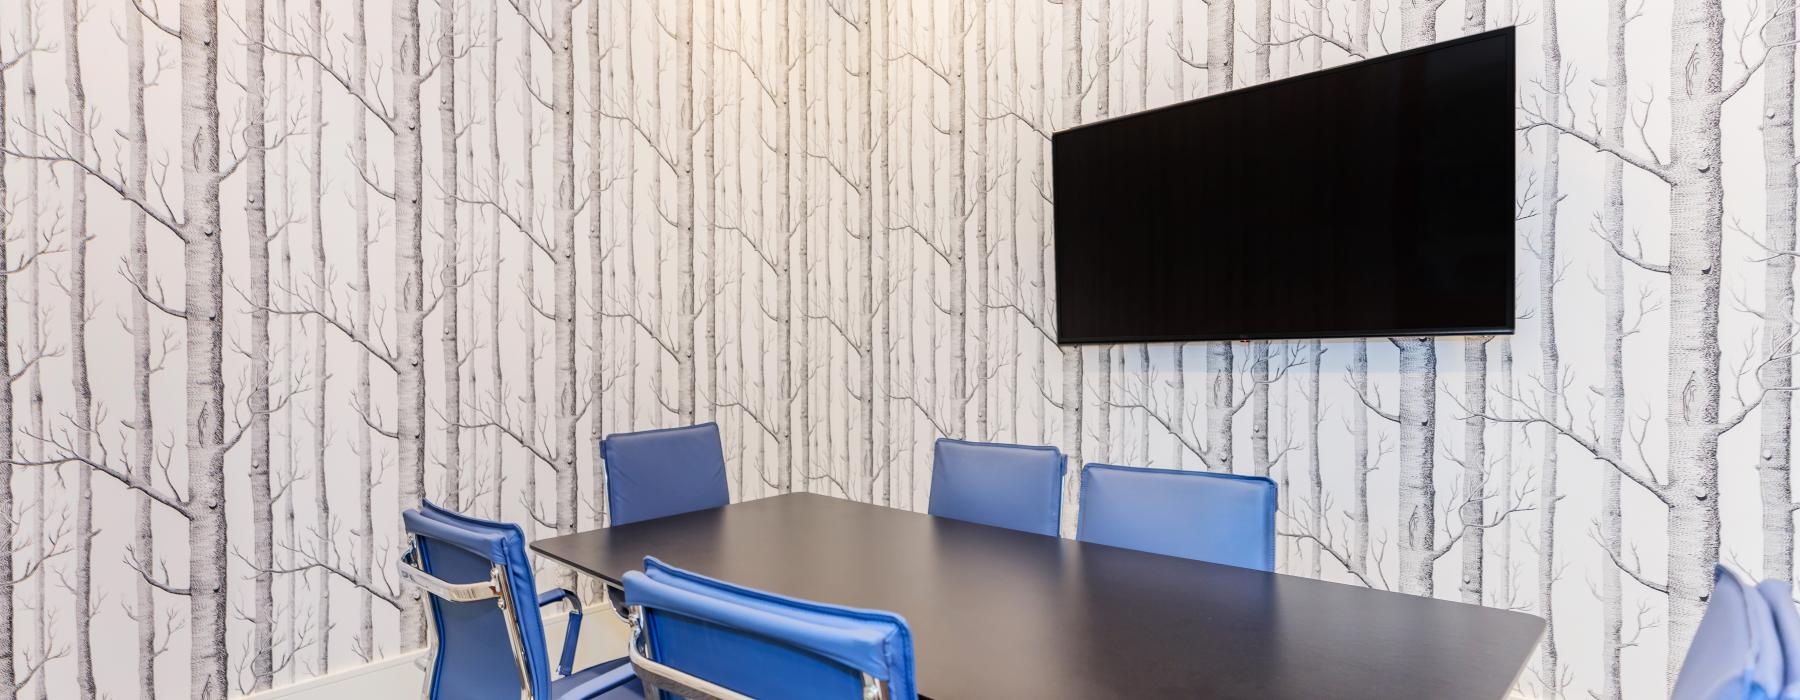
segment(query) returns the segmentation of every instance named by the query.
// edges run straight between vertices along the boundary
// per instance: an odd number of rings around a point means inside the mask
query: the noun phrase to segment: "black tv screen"
[[[1508,28],[1065,130],[1053,135],[1055,261],[1059,343],[1083,343],[1174,340],[1281,339],[1512,333],[1514,325],[1514,31]]]

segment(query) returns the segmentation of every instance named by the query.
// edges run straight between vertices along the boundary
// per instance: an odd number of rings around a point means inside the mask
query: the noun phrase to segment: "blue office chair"
[[[1264,571],[1274,571],[1277,484],[1265,477],[1089,464],[1082,471],[1077,540]]]
[[[1715,586],[1707,608],[1698,626],[1674,685],[1672,700],[1758,700],[1779,697],[1784,681],[1783,653],[1773,614],[1764,597],[1724,564],[1715,567]]]
[[[1065,468],[1065,456],[1055,447],[972,442],[941,438],[936,441],[928,512],[932,515],[1051,536],[1058,535],[1061,507],[1061,483]]]
[[[735,700],[739,698],[819,698],[915,700],[913,647],[908,623],[893,613],[856,609],[789,598],[720,581],[678,569],[649,556],[643,572],[626,572],[623,582],[633,625],[630,659],[649,697],[690,697]]]
[[[1771,579],[1758,584],[1757,591],[1763,598],[1770,609],[1783,655],[1784,671],[1782,688],[1778,696],[1782,700],[1800,700],[1800,609],[1796,609],[1791,582]]]
[[[727,505],[729,497],[723,452],[717,424],[711,422],[693,426],[609,435],[600,444],[607,481],[608,502],[612,526]]]
[[[406,510],[402,520],[413,547],[398,566],[399,576],[429,594],[427,616],[431,648],[427,692],[429,700],[466,700],[519,697],[535,700],[624,699],[641,697],[641,689],[624,657],[576,671],[572,667],[582,617],[580,600],[565,588],[537,594],[522,532],[516,525],[471,518],[425,502],[422,508]],[[569,605],[569,620],[556,677],[552,680],[540,607],[562,601]]]

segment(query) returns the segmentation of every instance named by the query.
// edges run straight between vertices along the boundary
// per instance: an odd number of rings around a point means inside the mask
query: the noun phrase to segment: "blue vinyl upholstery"
[[[645,560],[645,572],[628,572],[623,579],[627,606],[641,606],[652,660],[753,698],[842,698],[848,700],[862,697],[864,673],[886,683],[890,700],[916,699],[912,639],[906,622],[896,614],[843,607],[789,598],[712,579],[669,566],[652,557]]]
[[[729,497],[723,452],[717,424],[711,422],[693,426],[610,435],[601,442],[600,448],[606,474],[611,524],[618,525],[727,505]]]
[[[1783,653],[1774,618],[1765,599],[1737,574],[1722,564],[1716,567],[1714,590],[1674,684],[1672,700],[1761,700],[1778,696],[1784,682]]]
[[[1791,582],[1771,579],[1758,584],[1757,589],[1770,609],[1783,653],[1784,671],[1782,688],[1778,696],[1782,700],[1800,700],[1800,609],[1796,609]]]
[[[1046,535],[1055,536],[1059,530],[1061,507],[1061,483],[1065,468],[1065,456],[1055,447],[971,442],[941,438],[936,442],[929,505],[931,515]]]
[[[1272,480],[1262,477],[1090,464],[1082,470],[1077,540],[1264,571],[1273,571],[1277,488]]]
[[[516,525],[472,518],[425,502],[422,508],[404,511],[403,523],[416,548],[410,555],[424,573],[454,585],[490,581],[497,565],[509,595],[506,603],[516,622],[530,688],[528,696],[534,700],[565,700],[630,697],[635,679],[621,659],[570,674],[570,667],[580,627],[579,600],[569,590],[557,589],[538,595],[523,532]],[[431,700],[471,700],[521,696],[520,676],[505,616],[493,599],[459,603],[426,595],[434,635],[434,655],[427,695]],[[559,672],[564,677],[552,682],[540,605],[567,600],[577,612],[571,615]]]

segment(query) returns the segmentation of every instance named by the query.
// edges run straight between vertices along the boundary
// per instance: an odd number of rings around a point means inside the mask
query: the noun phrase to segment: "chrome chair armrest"
[[[558,588],[540,593],[537,601],[540,608],[557,602],[568,602],[568,621],[558,667],[558,674],[566,677],[570,674],[579,638],[583,616],[582,604],[578,596],[573,592],[567,589]]]
[[[452,602],[475,602],[500,597],[500,591],[494,580],[457,584],[444,581],[421,570],[412,561],[412,554],[410,553],[396,564],[397,575],[404,581],[409,582],[435,597]]]
[[[624,592],[619,586],[602,580],[601,585],[605,596],[616,616],[628,625],[632,624],[633,619],[629,609],[624,602]]]

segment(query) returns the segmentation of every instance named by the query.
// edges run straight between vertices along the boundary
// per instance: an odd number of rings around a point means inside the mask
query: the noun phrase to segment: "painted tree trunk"
[[[1094,52],[1097,61],[1092,85],[1095,101],[1094,112],[1097,119],[1105,119],[1113,113],[1111,104],[1113,59],[1112,44],[1112,0],[1094,0],[1096,9],[1095,48]],[[1209,55],[1212,48],[1209,42]]]
[[[502,329],[501,299],[504,293],[504,287],[501,261],[503,257],[502,214],[495,210],[491,215],[489,230],[491,235],[488,308],[490,354],[491,409],[495,415],[505,415],[506,391],[503,359],[504,333]],[[485,102],[489,152],[490,192],[502,192],[501,174],[504,168],[500,144],[501,127],[498,118],[502,79],[499,71],[500,33],[499,2],[488,4],[488,30],[491,34],[487,52],[486,76],[490,82]],[[496,425],[490,433],[493,482],[490,507],[494,518],[504,520],[506,499],[505,438],[502,428]],[[530,44],[525,42],[523,50],[528,51]]]
[[[1369,32],[1372,21],[1373,0],[1354,0],[1350,22],[1350,40],[1352,53],[1358,56],[1367,56]]]
[[[976,307],[974,315],[974,387],[969,387],[975,414],[972,436],[983,440],[991,438],[989,422],[990,404],[989,390],[990,318],[987,274],[991,253],[989,235],[994,208],[991,204],[988,163],[990,156],[990,122],[981,116],[991,110],[989,99],[989,55],[987,29],[988,2],[975,2],[970,34],[974,41],[973,66],[974,110],[953,116],[959,124],[973,115],[975,122],[973,185],[978,211],[973,212],[975,265],[962,264],[973,272],[973,277],[960,303],[967,305],[972,300]],[[959,259],[968,252],[966,246],[957,246]]]
[[[676,87],[678,146],[673,163],[676,177],[676,243],[677,325],[675,345],[677,349],[677,419],[682,424],[693,424],[696,410],[697,368],[695,353],[698,337],[695,281],[695,194],[694,151],[695,142],[694,91],[696,76],[694,57],[694,23],[692,2],[678,3]]]
[[[1542,189],[1541,230],[1538,243],[1538,279],[1542,402],[1541,413],[1554,422],[1561,415],[1561,371],[1556,323],[1555,286],[1558,274],[1557,259],[1558,210],[1561,198],[1559,137],[1554,131],[1546,134],[1540,173]],[[1546,620],[1546,630],[1540,649],[1539,678],[1553,687],[1559,682],[1559,654],[1553,605],[1553,591],[1556,574],[1555,519],[1558,494],[1558,439],[1550,428],[1545,425],[1540,441],[1539,531],[1537,544],[1538,614]],[[1545,0],[1543,4],[1543,84],[1546,88],[1545,109],[1549,120],[1559,120],[1563,96],[1560,92],[1563,82],[1556,0]]]
[[[1719,0],[1675,0],[1671,20],[1671,78],[1690,89],[1669,92],[1670,274],[1667,410],[1669,447],[1667,534],[1669,678],[1673,679],[1684,650],[1691,639],[1712,589],[1712,566],[1720,554],[1720,512],[1718,503],[1720,374],[1719,316],[1723,205],[1720,114],[1726,95],[1723,84],[1723,11]]]
[[[605,139],[605,121],[595,116],[589,123],[591,144],[588,195],[592,210],[589,231],[590,337],[589,402],[591,413],[589,449],[594,450],[593,505],[595,512],[593,524],[596,528],[606,526],[606,482],[598,456],[598,448],[607,428],[603,390],[606,384],[606,321],[607,313],[605,275],[606,250],[605,235],[605,218],[609,213],[603,198],[607,187],[603,160],[611,145]],[[601,1],[588,4],[587,30],[589,103],[597,110],[605,102],[604,61],[606,49],[601,38]],[[502,468],[497,462],[494,467],[497,474]]]
[[[672,157],[664,151],[669,147],[659,139],[648,138],[654,154],[659,156],[650,169],[650,180],[647,188],[652,206],[651,230],[655,232],[650,241],[649,249],[651,264],[646,266],[649,289],[654,290],[649,296],[655,300],[655,315],[657,330],[650,334],[660,353],[652,353],[654,359],[646,373],[658,408],[677,413],[678,397],[671,399],[665,377],[667,359],[679,362],[679,344],[685,333],[669,317],[669,311],[679,311],[678,295],[675,304],[667,303],[670,298],[663,269],[667,261],[665,240],[670,237],[666,230],[671,222],[664,185],[664,167],[672,168]],[[650,33],[652,39],[649,61],[650,88],[646,100],[658,126],[658,134],[676,130],[660,127],[665,115],[663,109],[664,60],[661,39],[674,30],[660,27],[661,33]],[[669,21],[653,13],[651,18],[661,24]],[[659,415],[653,424],[659,424],[668,419]],[[680,144],[692,144],[688,138],[678,139]]]
[[[1271,62],[1273,39],[1272,16],[1272,0],[1255,0],[1253,7],[1253,31],[1255,44],[1251,79],[1255,85],[1266,82],[1272,77]]]
[[[1233,471],[1233,429],[1236,407],[1233,346],[1227,342],[1212,342],[1204,345],[1206,354],[1207,391],[1206,402],[1207,450],[1206,460],[1208,470],[1229,473]]]
[[[186,452],[188,456],[189,541],[190,639],[190,687],[193,697],[222,700],[230,691],[227,672],[227,543],[224,424],[226,393],[223,377],[223,259],[220,222],[220,145],[218,97],[218,8],[209,0],[183,0],[180,6],[181,79],[182,196],[185,219],[184,275],[186,374]]]
[[[1463,339],[1464,405],[1468,414],[1464,421],[1463,450],[1463,502],[1459,509],[1463,535],[1460,544],[1462,550],[1460,590],[1463,602],[1480,605],[1484,602],[1485,564],[1485,531],[1479,526],[1484,523],[1487,467],[1487,451],[1486,438],[1488,347],[1491,337],[1483,336]]]
[[[539,434],[537,366],[540,356],[537,322],[542,313],[537,293],[537,258],[539,250],[536,238],[538,191],[536,185],[537,107],[539,99],[523,89],[518,96],[520,140],[518,148],[523,160],[518,166],[521,185],[519,223],[521,227],[520,256],[522,266],[518,288],[528,301],[519,314],[520,334],[524,342],[520,360],[520,435],[535,439]],[[526,507],[526,521],[523,525],[527,533],[535,533],[544,517],[539,505],[540,491],[538,484],[539,460],[535,452],[527,450],[523,458],[524,479],[522,500]],[[521,13],[518,30],[520,52],[517,78],[521,87],[533,85],[532,69],[537,38],[530,16]]]
[[[328,300],[324,215],[324,141],[321,136],[325,123],[321,67],[315,64],[310,67],[310,104],[308,133],[313,135],[309,157],[310,188],[309,215],[313,253],[314,308],[324,308]],[[322,540],[329,537],[332,526],[328,475],[326,470],[327,434],[327,392],[329,359],[326,326],[323,319],[314,319],[312,356],[317,368],[313,376],[311,422],[316,436],[311,470],[314,494],[314,536]],[[321,676],[330,673],[330,660],[332,616],[329,572],[318,570],[312,584],[315,593],[314,626],[315,661],[311,672]],[[309,6],[309,20],[314,27],[323,26],[323,0],[312,0]]]
[[[576,213],[578,197],[574,153],[575,131],[575,71],[573,15],[575,4],[572,0],[560,0],[551,4],[550,37],[551,47],[552,167],[554,186],[552,221],[555,237],[553,244],[554,331],[555,373],[556,379],[554,469],[556,480],[556,528],[559,534],[572,534],[578,526],[577,434],[580,417],[579,384],[576,353],[577,338]],[[574,573],[570,571],[567,585],[572,587]]]
[[[697,17],[705,17],[709,39],[704,48],[704,67],[695,69],[705,74],[704,88],[697,78],[691,89],[699,93],[701,124],[692,127],[705,133],[699,137],[702,152],[697,168],[705,183],[704,214],[696,224],[705,230],[697,235],[706,247],[706,264],[704,282],[700,283],[696,267],[697,283],[703,284],[705,298],[699,302],[705,307],[704,329],[696,331],[702,339],[701,357],[707,364],[704,401],[697,399],[696,419],[702,415],[716,422],[720,399],[718,387],[725,360],[718,346],[719,307],[723,304],[722,293],[723,261],[720,257],[717,220],[718,200],[721,195],[718,183],[722,168],[717,165],[717,145],[720,139],[715,106],[720,83],[717,67],[718,22],[713,2],[701,0]],[[699,28],[697,23],[692,30],[692,41],[699,42]]]
[[[969,87],[967,75],[968,32],[955,32],[951,43],[952,57],[949,73],[949,92],[948,133],[951,143],[949,154],[952,233],[948,256],[951,291],[949,305],[952,339],[950,343],[953,407],[948,424],[952,437],[981,439],[967,434],[967,419],[971,388],[969,375],[967,301],[971,292],[967,270],[967,224],[970,218],[980,218],[980,213],[971,211],[969,200],[970,181],[968,173],[969,146],[967,140],[967,126]],[[950,16],[953,26],[965,26],[968,21],[965,0],[950,0]]]
[[[1112,433],[1112,421],[1116,413],[1113,395],[1114,373],[1114,346],[1102,345],[1097,348],[1096,357],[1096,384],[1098,413],[1094,433],[1096,444],[1093,458],[1100,461],[1111,462],[1115,460],[1117,448]]]
[[[88,290],[88,220],[87,179],[72,166],[67,185],[70,199],[68,214],[69,258],[66,287],[69,329],[68,348],[71,388],[74,401],[72,437],[76,457],[89,458],[96,437],[93,416],[93,391],[90,383],[87,346]],[[93,583],[93,512],[92,469],[77,464],[74,499],[76,512],[72,592],[74,598],[75,654],[74,676],[78,697],[91,700],[98,694],[94,670],[92,626],[95,617]],[[68,105],[69,151],[77,160],[87,157],[87,101],[81,65],[80,24],[83,11],[77,0],[65,0],[63,7],[63,53]]]
[[[871,111],[882,123],[879,145],[870,144],[877,152],[878,162],[869,168],[869,177],[880,171],[883,179],[881,202],[878,223],[871,222],[870,231],[882,231],[880,246],[871,243],[871,255],[878,246],[883,252],[883,258],[878,267],[871,261],[874,290],[887,297],[878,303],[871,295],[870,304],[880,305],[878,327],[869,329],[873,334],[868,344],[872,350],[879,348],[886,401],[876,404],[881,413],[881,452],[871,458],[871,468],[881,468],[884,476],[878,503],[892,507],[894,503],[894,492],[902,467],[897,464],[900,454],[896,446],[900,444],[897,416],[899,403],[892,399],[898,367],[898,355],[891,347],[896,301],[891,281],[895,276],[895,263],[899,256],[895,248],[898,237],[889,230],[898,185],[892,167],[896,144],[894,120],[889,114],[890,106],[894,104],[892,68],[886,57],[876,55],[876,41],[872,33],[865,51],[865,64],[873,75],[869,94],[874,105]],[[873,16],[881,17],[881,42],[884,47],[891,45],[898,17],[890,3],[871,0],[866,9]],[[875,392],[876,377],[871,372],[867,389],[872,397]],[[873,408],[868,419],[875,420]],[[876,467],[877,459],[885,464]]]
[[[354,429],[360,489],[358,497],[359,523],[357,562],[360,571],[374,571],[374,535],[373,486],[375,482],[372,430],[367,420],[361,420]],[[371,248],[368,186],[352,185],[352,204],[355,214],[356,316],[359,333],[368,338],[376,327],[372,318],[372,286],[370,252]],[[366,94],[369,68],[365,0],[353,0],[351,13],[353,68],[351,82],[353,93]],[[379,657],[374,638],[373,596],[366,590],[360,591],[356,643],[358,652],[366,662]],[[357,352],[355,404],[360,416],[372,416],[373,404],[371,358],[369,352]],[[359,111],[352,119],[351,156],[358,168],[369,168],[367,116]]]
[[[129,303],[132,343],[133,409],[131,475],[142,483],[149,483],[156,458],[157,443],[151,386],[152,329],[148,301],[140,294],[131,294]],[[145,104],[146,74],[144,20],[135,15],[124,21],[127,41],[128,163],[124,181],[127,199],[145,201],[149,154]],[[137,633],[137,680],[140,688],[156,688],[157,624],[155,588],[141,575],[136,582],[132,610]],[[126,271],[138,289],[149,289],[149,249],[146,213],[138,207],[128,208],[130,245]],[[154,534],[152,528],[152,500],[140,490],[135,495],[133,541],[130,555],[141,565],[155,561]],[[9,382],[0,392],[9,405],[0,408],[0,413],[10,425],[12,393]],[[13,453],[9,426],[3,447],[7,458]],[[0,649],[0,655],[10,667],[10,645]],[[11,573],[0,573],[0,580],[10,585]],[[10,370],[0,365],[0,376],[11,376]],[[11,686],[0,677],[0,692]],[[0,512],[11,512],[2,503]]]
[[[1251,475],[1269,477],[1272,464],[1269,436],[1270,390],[1269,355],[1270,342],[1266,341],[1253,341],[1251,345],[1251,365],[1250,369],[1251,393],[1251,446],[1252,454]],[[1230,344],[1220,344],[1229,349]]]
[[[288,648],[278,653],[273,642],[270,649],[271,685],[277,666],[285,667],[288,682],[293,680],[300,642],[298,576],[285,572],[293,568],[294,553],[298,550],[298,529],[295,508],[295,485],[299,479],[295,447],[294,410],[280,410],[280,427],[271,426],[271,438],[278,432],[282,439],[282,458],[277,468],[272,451],[269,469],[281,511],[273,563],[284,571],[285,595],[280,597],[286,604],[271,608],[271,630],[282,625],[272,618],[285,612]],[[263,145],[272,157],[277,196],[271,198],[265,185],[263,195],[265,234],[271,205],[278,228],[266,237],[269,243],[279,242],[279,248],[271,251],[266,288],[280,289],[285,306],[293,306],[295,289],[290,245],[295,235],[287,232],[294,223],[289,152],[283,137],[282,142]],[[270,370],[266,387],[271,392],[280,385],[286,403],[299,389],[295,372],[298,347],[293,330],[294,316],[284,314],[279,317],[281,346],[269,343]],[[261,106],[267,118],[270,113],[270,101],[283,116],[291,106],[287,65],[281,63],[275,74],[274,89]],[[273,0],[269,22],[281,30],[289,28],[287,0]],[[270,139],[266,122],[263,127],[264,141]],[[274,370],[275,359],[280,359],[280,374]],[[277,122],[271,117],[268,122],[287,123],[285,117]],[[262,29],[266,41],[267,24]],[[276,417],[271,405],[270,418]]]
[[[1369,473],[1373,470],[1369,441],[1369,410],[1360,404],[1350,407],[1353,444],[1352,500],[1350,506],[1351,529],[1350,566],[1353,574],[1366,575],[1368,571],[1370,532],[1370,518],[1368,494]],[[1369,396],[1369,371],[1368,340],[1359,339],[1353,342],[1353,356],[1350,368],[1350,380],[1359,396]]]
[[[794,83],[794,101],[798,106],[789,116],[797,149],[790,143],[789,161],[799,164],[795,176],[794,220],[788,233],[794,244],[794,262],[792,273],[798,282],[789,285],[791,306],[787,311],[789,324],[794,327],[793,341],[794,383],[788,395],[797,406],[793,409],[795,424],[803,434],[788,478],[790,489],[806,490],[810,485],[805,476],[810,473],[812,438],[811,368],[806,358],[812,315],[812,302],[809,287],[811,267],[809,260],[810,212],[812,208],[808,146],[811,134],[810,123],[809,71],[803,58],[810,52],[811,35],[807,3],[803,1],[790,3],[794,16],[788,21],[799,28],[799,35],[791,40],[794,55],[790,60],[798,66]]]
[[[37,152],[40,128],[35,59],[32,53],[25,53],[18,67],[22,72],[19,112],[20,133],[16,141],[30,152]],[[27,274],[29,297],[25,302],[27,358],[42,358],[45,353],[42,266],[32,265]],[[29,243],[27,255],[34,257],[43,252],[43,241],[40,191],[41,175],[38,163],[30,162],[26,165],[22,234]],[[25,608],[31,610],[33,636],[24,657],[40,665],[49,655],[48,636],[49,612],[47,601],[48,577],[40,570]],[[26,368],[28,435],[45,436],[45,410],[41,363],[33,362]],[[48,525],[48,507],[32,508],[32,539],[30,544],[33,563],[45,562],[49,556]],[[45,504],[48,470],[40,469],[35,472],[30,497],[34,503]],[[21,7],[22,26],[37,28],[37,0],[26,0]],[[27,460],[41,460],[44,452],[41,440],[26,440],[23,452]],[[47,683],[40,681],[36,684],[36,700],[48,700]]]
[[[1602,459],[1623,459],[1623,439],[1626,428],[1626,391],[1624,375],[1625,303],[1623,260],[1610,252],[1603,257],[1603,351],[1606,362],[1602,415],[1598,440]],[[1625,35],[1629,14],[1626,0],[1608,0],[1607,31],[1608,68],[1605,80],[1605,109],[1602,137],[1617,147],[1623,148],[1628,105],[1628,90]],[[1601,700],[1621,700],[1624,696],[1622,658],[1623,647],[1623,587],[1619,567],[1602,564],[1600,591],[1602,603]],[[1624,561],[1622,479],[1618,469],[1602,469],[1600,540],[1613,561]],[[1610,156],[1606,161],[1600,218],[1601,234],[1620,250],[1624,244],[1625,204],[1622,160]],[[1782,519],[1791,518],[1785,470],[1786,415],[1782,416],[1783,432]],[[1790,132],[1787,138],[1788,164],[1793,162],[1793,140]],[[1793,246],[1791,208],[1787,244]],[[1793,294],[1789,284],[1788,309],[1791,315]],[[1792,79],[1790,55],[1789,82],[1790,106]],[[1764,398],[1787,400],[1786,394]],[[1791,194],[1792,168],[1787,174]],[[1787,16],[1791,40],[1792,16]],[[1773,572],[1765,556],[1765,571]],[[1792,260],[1787,261],[1791,279]],[[1765,141],[1772,131],[1765,129]]]
[[[625,217],[630,235],[623,236],[622,249],[626,262],[624,266],[625,286],[634,295],[643,295],[637,266],[635,231],[638,227],[637,211],[638,199],[637,176],[638,169],[637,138],[627,139],[627,161],[630,165],[625,176]],[[630,104],[638,104],[641,99],[635,69],[635,49],[636,25],[634,21],[634,0],[623,0],[620,23],[625,36],[623,58],[627,97]],[[623,344],[624,356],[623,365],[631,370],[631,374],[625,382],[625,424],[637,425],[637,382],[642,370],[638,364],[637,329],[628,327],[628,336]],[[652,96],[660,90],[651,89]]]
[[[1436,493],[1433,477],[1435,461],[1436,341],[1430,338],[1397,338],[1392,341],[1399,349],[1399,431],[1397,460],[1399,488],[1398,511],[1400,522],[1397,534],[1399,573],[1398,585],[1401,592],[1427,596],[1433,595],[1433,575],[1435,559]]]
[[[423,153],[421,107],[420,23],[417,0],[396,0],[392,6],[392,46],[390,59],[393,91],[393,155],[395,204],[394,277],[397,288],[395,311],[397,333],[395,373],[397,424],[398,510],[418,507],[425,493],[424,481],[426,392],[423,359],[424,348],[423,185]],[[420,591],[404,590],[400,599],[400,637],[404,650],[419,648],[425,644]]]
[[[1509,606],[1513,604],[1515,593],[1513,589],[1512,542],[1513,534],[1512,521],[1508,519],[1499,522],[1491,532],[1492,567],[1499,575],[1490,577],[1487,588],[1492,592],[1487,604],[1493,606]],[[1504,513],[1512,511],[1516,505],[1513,500],[1513,484],[1518,423],[1506,422],[1499,426],[1501,437],[1501,455],[1495,471],[1498,477],[1493,493],[1497,510]],[[1499,388],[1496,392],[1504,406],[1501,415],[1516,415],[1517,386],[1515,381],[1513,349],[1510,337],[1500,337],[1497,341],[1499,348]]]
[[[1400,38],[1403,47],[1409,48],[1427,45],[1437,41],[1437,13],[1445,0],[1400,0]]]
[[[1307,429],[1308,461],[1306,474],[1309,504],[1308,515],[1310,531],[1316,533],[1324,532],[1325,512],[1322,473],[1321,444],[1319,438],[1320,427],[1323,419],[1322,370],[1325,348],[1320,340],[1311,340],[1307,346],[1308,368],[1306,396],[1307,400]],[[1308,540],[1306,548],[1309,576],[1319,578],[1322,572],[1320,547],[1318,540]]]
[[[1464,13],[1462,29],[1465,35],[1478,33],[1486,29],[1486,0],[1464,0],[1463,14]]]
[[[249,415],[250,427],[250,456],[249,475],[253,530],[254,586],[250,616],[253,627],[250,666],[253,692],[272,688],[274,670],[274,621],[275,520],[272,475],[270,390],[273,354],[270,338],[270,237],[268,231],[267,160],[267,83],[264,59],[266,38],[265,3],[261,0],[249,0],[246,5],[246,141],[255,146],[245,153],[245,212],[251,315]]]
[[[796,200],[792,191],[796,191],[793,142],[798,120],[804,118],[803,112],[797,116],[791,97],[792,90],[785,84],[794,83],[792,68],[783,70],[784,88],[778,95],[779,124],[776,130],[776,151],[778,223],[784,244],[780,253],[780,268],[776,276],[777,317],[773,319],[777,326],[776,371],[781,393],[781,407],[774,488],[780,493],[792,491],[792,479],[797,467],[793,427],[802,402],[800,397],[801,371],[794,361],[798,349],[794,319],[803,291],[794,285],[795,259],[800,260],[797,268],[804,271],[804,237],[800,234],[799,213],[806,207],[804,199]],[[798,50],[791,36],[794,1],[789,0],[783,4],[782,16],[776,21],[778,54],[783,66],[791,66]],[[804,92],[797,100],[804,107]]]
[[[18,518],[13,517],[15,502],[13,480],[15,473],[14,398],[11,357],[13,345],[10,327],[10,279],[0,278],[0,376],[8,379],[0,386],[0,512],[9,516],[0,518],[0,542],[14,543]],[[9,543],[9,549],[0,558],[0,695],[17,698],[19,689],[15,658],[16,632],[14,562],[14,550]],[[11,237],[12,205],[0,205],[0,267],[11,269],[7,241]],[[0,144],[9,144],[6,70],[0,69]],[[0,203],[9,203],[6,171],[8,157],[5,149],[0,147]],[[12,29],[6,14],[0,13],[0,36]],[[141,64],[141,57],[133,60],[134,65]],[[141,43],[134,43],[133,47],[139,49],[141,54]],[[137,38],[141,41],[141,28]]]
[[[1776,252],[1795,250],[1796,192],[1800,187],[1795,171],[1796,155],[1793,118],[1795,98],[1795,8],[1793,0],[1781,0],[1774,9],[1763,32],[1770,47],[1764,67],[1762,140],[1765,165],[1765,247]],[[1763,575],[1789,581],[1794,571],[1794,535],[1791,473],[1792,393],[1778,390],[1763,396],[1760,408],[1760,457],[1758,468],[1762,499]],[[1762,317],[1764,358],[1758,379],[1763,388],[1783,388],[1793,385],[1794,286],[1795,258],[1780,254],[1767,256],[1765,263]],[[1615,61],[1624,62],[1623,45],[1613,52]]]
[[[457,2],[442,3],[438,13],[437,42],[441,80],[438,92],[438,122],[442,196],[439,227],[441,241],[439,278],[442,289],[440,328],[440,389],[442,393],[444,490],[443,505],[452,510],[463,511],[462,484],[462,442],[460,318],[461,307],[459,205],[460,178],[457,145],[459,131],[456,88],[458,62],[456,46],[457,24]]]
[[[996,255],[995,287],[1003,284],[999,266],[1003,264],[1010,267],[1015,288],[1022,292],[1026,272],[1021,261],[1022,237],[1018,223],[1021,208],[1019,181],[1025,167],[1015,128],[1001,131],[999,163],[1013,165],[1010,172],[1003,172],[999,177],[1006,180],[1005,208],[998,218],[998,237],[1009,246],[1009,254],[1003,262]],[[995,386],[995,395],[1006,399],[1007,438],[1018,443],[1026,440],[1020,415],[1022,387],[1030,380],[1020,375],[1020,370],[1028,366],[1029,351],[1020,339],[1025,320],[1018,314],[1008,315],[1001,351],[1015,358],[1012,362],[998,362],[1005,367],[1007,379]],[[1021,81],[1018,56],[1026,49],[1019,40],[1018,29],[1022,20],[1017,3],[1013,3],[997,23],[996,40],[1006,55],[1010,79],[1008,83],[1012,99],[1023,101],[1025,89]],[[996,70],[995,84],[1000,86],[1000,79]]]
[[[1235,18],[1235,0],[1207,0],[1207,60],[1208,94],[1216,94],[1233,89],[1236,56],[1235,35],[1238,30]],[[1261,12],[1267,8],[1259,7],[1257,12]],[[1222,464],[1229,464],[1228,458]]]
[[[877,491],[876,415],[876,310],[874,283],[876,278],[875,217],[876,207],[874,198],[877,154],[873,131],[873,121],[887,117],[877,87],[875,71],[873,1],[865,0],[857,20],[859,51],[857,71],[861,78],[864,107],[858,125],[858,141],[863,169],[859,183],[860,231],[857,241],[862,268],[859,283],[860,356],[858,363],[860,374],[859,418],[861,429],[861,469],[865,482],[862,499],[874,504]],[[978,10],[978,16],[985,16],[985,10]]]

